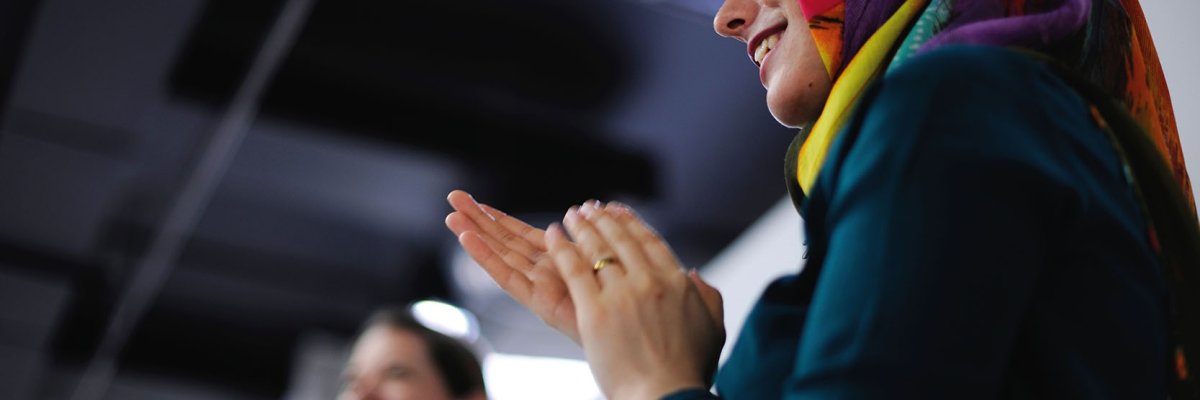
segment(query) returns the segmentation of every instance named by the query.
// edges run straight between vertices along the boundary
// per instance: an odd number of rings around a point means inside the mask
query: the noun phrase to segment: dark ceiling
[[[335,135],[360,137],[382,145],[418,148],[439,156],[452,157],[469,168],[495,174],[487,180],[507,196],[499,201],[536,209],[558,207],[588,195],[623,192],[644,196],[652,196],[654,169],[646,154],[607,143],[598,121],[630,82],[633,64],[596,17],[587,17],[580,7],[557,1],[527,1],[517,5],[501,2],[430,2],[414,4],[363,0],[319,2],[294,48],[277,74],[263,100],[264,114],[332,128]],[[282,2],[260,1],[248,5],[236,0],[210,0],[170,79],[174,94],[225,105],[255,53],[254,38],[261,38]],[[606,160],[602,163],[572,165],[569,180],[558,184],[556,190],[544,191],[540,180],[532,178],[547,165],[568,165],[579,159]]]
[[[766,111],[757,77],[740,44],[717,37],[709,26],[714,0],[444,1],[319,0],[266,89],[258,113],[146,313],[137,320],[118,359],[118,377],[150,373],[197,382],[248,398],[278,398],[290,388],[298,341],[309,331],[347,338],[374,306],[431,297],[461,301],[449,270],[455,238],[442,227],[447,192],[457,188],[543,226],[570,206],[590,198],[618,199],[633,205],[668,238],[687,265],[702,266],[784,193],[780,165],[791,131],[777,126]],[[34,365],[24,377],[0,379],[9,392],[51,398],[71,390],[74,373],[91,359],[104,329],[171,205],[199,160],[284,2],[220,0],[144,1],[18,0],[1,7],[0,74],[0,124],[0,348],[20,349],[5,363]]]

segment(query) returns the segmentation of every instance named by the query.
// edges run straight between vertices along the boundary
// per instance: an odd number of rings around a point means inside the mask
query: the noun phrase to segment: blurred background
[[[794,133],[777,125],[764,107],[762,88],[742,44],[713,35],[710,23],[720,0],[546,0],[397,2],[377,0],[4,0],[0,13],[0,399],[333,399],[348,345],[368,313],[380,305],[432,299],[456,306],[484,360],[485,374],[493,399],[592,399],[598,396],[578,349],[511,301],[461,251],[441,221],[450,210],[444,199],[451,189],[467,189],[477,198],[540,226],[558,220],[565,208],[592,198],[627,202],[660,230],[686,264],[697,267],[725,293],[730,339],[763,282],[800,266],[799,221],[785,197],[780,161]],[[1195,0],[1157,0],[1143,4],[1165,67],[1191,172],[1200,177],[1199,54],[1193,40],[1200,31],[1187,17],[1200,14]]]

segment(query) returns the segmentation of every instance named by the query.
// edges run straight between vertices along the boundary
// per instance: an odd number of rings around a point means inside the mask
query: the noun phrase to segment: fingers
[[[477,253],[467,252],[482,265],[484,263],[479,256],[497,257],[509,267],[524,271],[530,270],[536,261],[518,252],[489,236],[481,235],[481,230],[467,217],[462,213],[456,211],[447,216],[445,224],[460,237],[465,233],[475,233],[477,237],[487,245],[490,253]]]
[[[719,291],[701,278],[697,271],[693,269],[688,272],[688,276],[696,288],[716,326],[723,328],[723,298]]]
[[[513,268],[496,253],[492,249],[478,233],[470,231],[461,234],[458,238],[461,245],[467,252],[493,279],[499,286],[522,304],[526,304],[532,291],[531,282],[520,270]]]
[[[593,202],[589,201],[580,207],[571,207],[567,212],[564,218],[564,223],[578,247],[581,255],[594,262],[598,257],[613,256],[620,257],[612,249],[610,245],[600,232],[583,215],[581,210],[594,208]],[[619,264],[604,268],[612,271],[605,274],[614,273],[624,274],[624,269]],[[617,259],[621,262],[625,261]]]
[[[479,204],[483,211],[508,230],[516,234],[532,245],[540,251],[545,251],[546,247],[544,241],[544,231],[533,227],[520,220],[509,215],[487,204]]]
[[[516,220],[506,214],[499,218],[485,212],[484,206],[477,202],[466,192],[459,190],[454,190],[448,195],[447,200],[454,209],[469,219],[478,228],[481,235],[488,236],[512,250],[521,254],[530,259],[535,258],[537,253],[544,250],[533,243],[541,244],[539,240],[532,243],[528,240],[530,232],[518,233],[524,231],[519,226],[519,220],[516,225],[511,221],[504,222],[508,219]],[[508,226],[518,226],[517,231],[511,230]]]
[[[644,250],[641,245],[629,232],[624,225],[619,222],[604,208],[600,208],[595,205],[584,205],[579,212],[585,216],[585,221],[578,224],[582,226],[592,226],[604,240],[617,258],[626,267],[624,271],[634,279],[645,278],[648,273],[655,273],[656,265],[648,265]],[[583,239],[579,239],[578,243],[583,243]]]
[[[590,265],[582,259],[575,247],[567,239],[561,227],[556,224],[550,226],[546,232],[546,240],[550,253],[554,260],[560,274],[566,283],[572,300],[576,306],[576,311],[580,312],[587,308],[578,306],[593,304],[599,292],[598,282]]]
[[[616,219],[620,221],[638,243],[642,245],[648,259],[656,265],[679,265],[678,259],[662,237],[657,233],[628,207],[622,204],[613,202],[606,207]]]
[[[580,344],[574,304],[570,299],[570,294],[565,282],[556,268],[550,267],[546,268],[535,268],[528,274],[533,286],[538,290],[533,290],[528,307],[546,323],[563,333],[576,343]]]

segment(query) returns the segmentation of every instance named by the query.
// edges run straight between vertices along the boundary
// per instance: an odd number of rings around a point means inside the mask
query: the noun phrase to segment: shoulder
[[[1084,108],[1082,99],[1048,66],[1041,61],[1012,49],[990,46],[953,45],[936,49],[914,57],[885,75],[864,96],[862,107],[885,108],[906,105],[912,112],[917,107],[922,107],[930,114],[946,116],[951,115],[1003,116],[1021,119],[1015,122],[1036,123],[1046,115],[1066,115]]]
[[[894,86],[917,85],[924,88],[939,88],[947,85],[959,90],[969,90],[975,88],[1000,89],[1000,93],[1020,93],[1030,85],[1059,83],[1059,79],[1040,61],[1011,49],[992,46],[964,45],[951,45],[932,50],[914,57],[884,76],[880,83],[883,87]]]
[[[887,74],[864,93],[855,116],[847,123],[851,135],[870,142],[900,144],[906,142],[969,141],[988,151],[1034,152],[1040,149],[1048,151],[1055,147],[1051,141],[1064,139],[1064,135],[1048,135],[1052,130],[1075,134],[1092,124],[1085,102],[1049,68],[1035,59],[1005,48],[982,46],[948,46],[916,57]],[[923,146],[927,151],[939,148]]]
[[[1079,169],[1073,166],[1083,154],[1111,152],[1111,148],[1090,116],[1087,104],[1048,67],[1035,59],[1005,48],[974,46],[948,46],[917,57],[881,78],[863,93],[856,111],[848,121],[831,151],[828,176],[820,177],[837,189],[882,171],[920,171],[920,176],[945,178],[949,175],[979,174],[971,179],[995,179],[981,175],[1000,173],[1030,173],[1055,182],[1070,182]]]

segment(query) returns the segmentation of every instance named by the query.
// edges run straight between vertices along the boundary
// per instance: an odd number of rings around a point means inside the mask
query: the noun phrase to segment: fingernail
[[[491,220],[495,221],[497,217],[489,212],[484,204],[476,202],[475,204],[477,208],[480,212]]]
[[[584,203],[578,210],[579,213],[584,216],[590,216],[594,208],[592,201]]]
[[[608,204],[608,208],[617,213],[621,214],[632,215],[632,210],[628,206],[624,204],[619,202],[613,201]]]
[[[553,240],[561,240],[569,242],[572,240],[569,233],[562,224],[558,223],[552,223],[548,229],[546,233],[555,239]],[[549,232],[553,231],[553,233]]]

